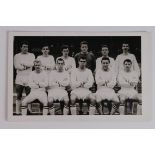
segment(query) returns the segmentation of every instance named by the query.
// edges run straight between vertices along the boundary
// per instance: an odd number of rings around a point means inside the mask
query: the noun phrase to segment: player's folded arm
[[[110,88],[114,88],[114,87],[116,84],[116,79],[114,77],[108,84],[107,82],[107,86]]]
[[[39,82],[39,86],[42,87],[47,87],[48,83],[47,85],[47,82]]]
[[[88,89],[92,87],[92,83],[88,82],[84,84],[84,88],[87,88]]]
[[[15,69],[20,70],[24,70],[24,66],[18,62],[14,62],[14,65]]]

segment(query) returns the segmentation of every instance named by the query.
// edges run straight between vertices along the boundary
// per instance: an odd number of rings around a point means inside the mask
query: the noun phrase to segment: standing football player
[[[95,78],[97,86],[96,99],[97,103],[96,108],[99,114],[104,114],[104,110],[105,109],[101,110],[100,109],[101,106],[102,108],[106,105],[108,107],[109,111],[108,115],[109,114],[119,114],[119,110],[118,112],[119,106],[119,100],[113,89],[113,88],[116,84],[116,76],[111,67],[109,67],[110,65],[110,59],[107,57],[102,57],[101,61],[102,67],[103,68],[98,69],[96,73]]]
[[[16,86],[17,99],[16,100],[16,113],[17,115],[21,114],[20,110],[22,95],[24,88],[25,90],[25,92],[27,96],[30,92],[30,87],[28,85],[28,78],[30,73],[31,73],[33,65],[33,63],[35,59],[35,58],[34,54],[30,53],[29,54],[29,49],[28,49],[29,47],[27,42],[22,42],[20,49],[21,50],[20,53],[16,54],[14,57],[14,64],[16,71],[17,75],[16,76],[15,82]]]
[[[34,66],[35,70],[30,73],[29,78],[29,85],[31,89],[31,90],[30,94],[23,99],[22,104],[22,114],[25,115],[27,114],[27,109],[28,104],[36,100],[40,100],[38,101],[41,102],[43,106],[43,115],[47,115],[48,113],[48,109],[47,105],[48,106],[46,90],[45,88],[48,86],[48,78],[47,74],[43,69],[42,71],[41,65],[41,61],[40,61],[36,59],[34,62]]]
[[[69,99],[67,91],[65,90],[67,86],[68,86],[70,81],[69,77],[69,73],[66,71],[64,69],[65,62],[64,61],[62,58],[58,58],[56,62],[56,70],[52,71],[49,75],[49,81],[48,96],[49,108],[50,114],[53,114],[53,110],[52,112],[54,106],[54,102],[58,101],[60,104],[61,112],[62,116],[63,114],[66,115],[68,114],[68,107]]]
[[[41,61],[42,67],[48,74],[51,70],[55,69],[55,61],[53,56],[51,55],[49,55],[50,49],[48,45],[43,45],[42,50],[41,48],[42,55],[38,56],[37,59]]]

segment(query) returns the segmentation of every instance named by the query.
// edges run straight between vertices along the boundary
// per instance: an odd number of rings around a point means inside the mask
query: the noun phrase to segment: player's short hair
[[[59,57],[56,59],[56,63],[57,65],[58,61],[63,61],[64,65],[65,63],[65,62],[63,58]]]
[[[80,41],[80,47],[83,43],[84,44],[88,45],[88,42],[86,41],[82,41],[81,43]]]
[[[128,44],[129,47],[129,43],[126,41],[125,41],[121,44],[123,45],[124,44]]]
[[[125,59],[123,63],[124,65],[125,63],[126,62],[130,62],[132,65],[132,61],[129,59]]]
[[[80,55],[78,59],[79,62],[81,59],[82,59],[87,61],[86,56],[82,55]]]
[[[22,41],[20,44],[20,48],[21,47],[24,45],[28,45],[30,44],[26,41]]]
[[[34,67],[36,64],[41,64],[41,61],[37,59],[35,59],[33,63],[34,63]]]
[[[101,62],[101,64],[103,60],[108,60],[109,64],[110,63],[110,59],[106,57],[102,57]]]
[[[69,49],[69,46],[65,44],[61,46],[61,51],[63,51],[63,49]]]
[[[50,50],[50,46],[48,44],[44,43],[43,45],[42,43],[41,49],[44,47],[48,47]]]
[[[102,44],[101,46],[101,50],[103,48],[108,48],[108,46],[104,44]]]

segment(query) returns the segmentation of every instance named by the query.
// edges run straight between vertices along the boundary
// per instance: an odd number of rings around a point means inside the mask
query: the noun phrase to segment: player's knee
[[[27,100],[23,100],[22,102],[22,106],[25,107],[28,105],[28,101]]]
[[[70,98],[72,106],[73,105],[75,105],[76,99],[76,95],[72,94]]]
[[[120,97],[120,102],[123,103],[126,101],[126,98],[123,96]]]
[[[42,104],[45,106],[48,106],[48,102],[49,101],[45,100],[43,102],[42,100]]]
[[[69,100],[68,96],[67,96],[66,97],[65,96],[63,100],[64,100],[65,107],[66,106],[68,106]]]
[[[48,101],[49,103],[53,103],[54,101],[53,97],[48,97]]]
[[[95,106],[96,102],[96,98],[93,94],[90,98],[90,104],[94,106]]]
[[[90,94],[86,96],[85,99],[85,100],[90,101],[96,98],[94,96],[93,94]]]
[[[100,97],[97,96],[96,98],[96,102],[99,103],[102,101]]]
[[[139,101],[138,95],[134,95],[132,98],[134,102],[137,101]]]

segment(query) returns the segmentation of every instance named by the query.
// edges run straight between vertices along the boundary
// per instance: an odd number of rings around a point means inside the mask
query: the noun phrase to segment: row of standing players
[[[103,114],[103,111],[101,109],[103,102],[111,106],[109,114],[119,114],[119,103],[129,104],[130,108],[133,103],[134,102],[139,100],[137,91],[134,89],[138,82],[139,81],[140,71],[137,61],[134,55],[129,52],[129,43],[122,43],[122,54],[117,56],[116,61],[112,58],[108,56],[109,51],[108,46],[104,45],[101,48],[102,57],[95,59],[94,54],[88,51],[88,43],[84,41],[80,43],[81,51],[75,55],[75,59],[68,56],[69,52],[69,48],[66,44],[62,46],[62,56],[56,59],[56,65],[52,55],[49,55],[49,47],[45,45],[42,48],[42,55],[35,58],[34,54],[28,52],[28,44],[23,43],[21,47],[21,52],[14,56],[14,65],[17,72],[15,83],[17,96],[16,103],[16,114],[21,114],[21,110],[23,115],[27,114],[28,103],[30,103],[37,99],[43,104],[43,114],[53,114],[54,101],[59,101],[62,110],[62,114],[68,114],[68,111],[71,111],[71,114],[75,114],[75,103],[79,103],[80,110],[80,114],[84,114],[83,107],[85,103],[87,108],[86,113],[87,115],[92,104],[95,107],[98,114]],[[119,91],[117,95],[113,89],[116,83],[121,86],[121,90]],[[95,81],[97,85],[97,89],[96,93],[92,93],[90,89]],[[24,88],[27,96],[23,100],[22,97]],[[33,72],[32,70],[33,65],[35,69]],[[131,110],[128,112],[131,113]]]

